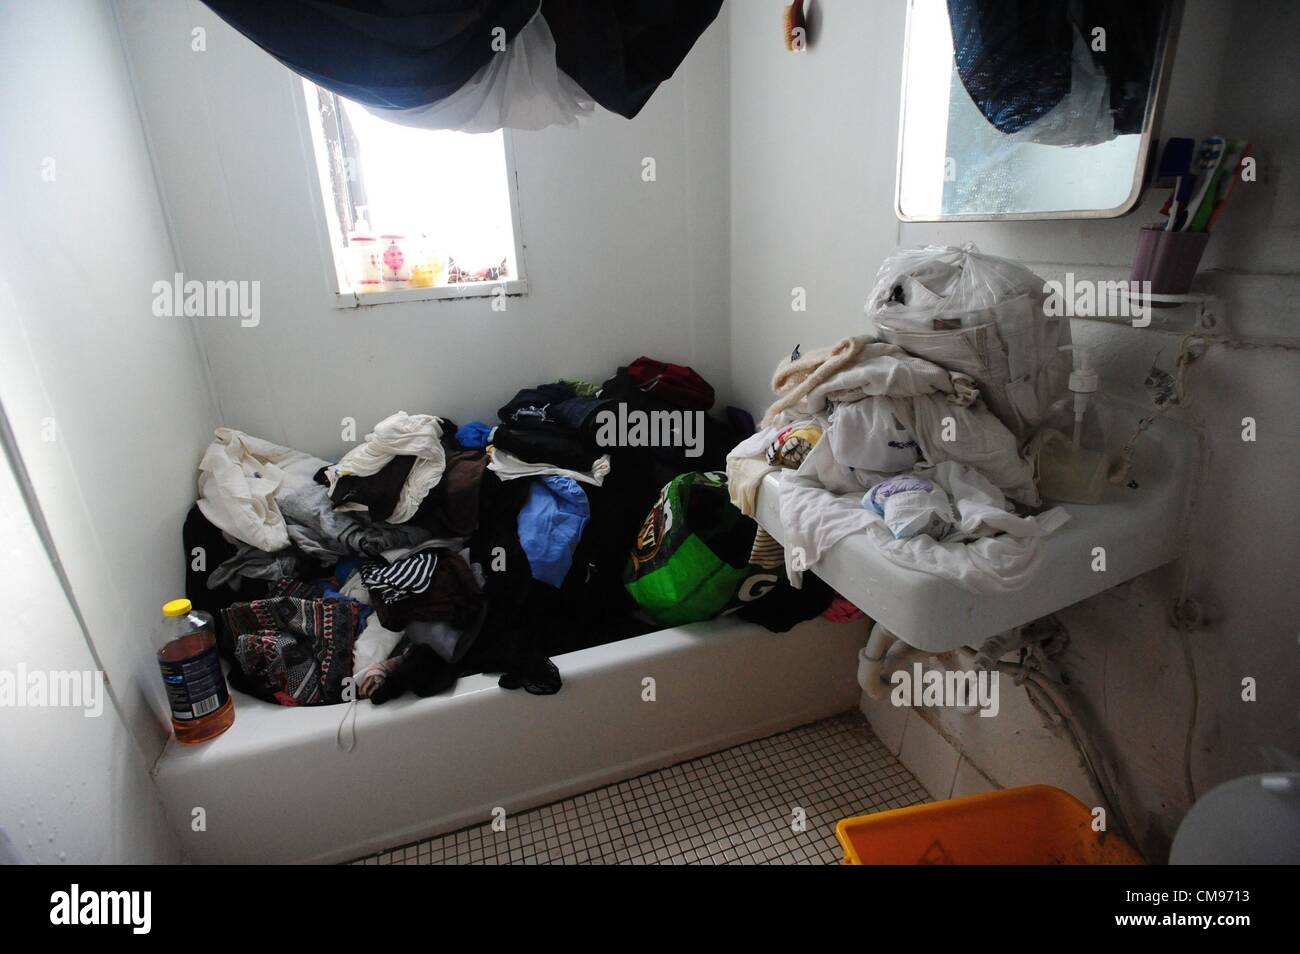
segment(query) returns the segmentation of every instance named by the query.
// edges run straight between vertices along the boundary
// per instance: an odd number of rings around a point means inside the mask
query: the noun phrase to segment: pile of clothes
[[[376,705],[409,691],[425,696],[445,691],[466,673],[499,673],[502,687],[549,695],[562,687],[552,656],[732,611],[780,632],[827,609],[835,594],[819,585],[797,589],[787,581],[780,559],[758,543],[758,528],[731,505],[722,471],[728,449],[754,429],[748,414],[729,407],[726,422],[710,416],[714,389],[692,369],[642,357],[599,385],[565,380],[520,390],[497,411],[497,423],[456,423],[431,414],[394,413],[334,463],[227,428],[218,429],[199,466],[198,500],[183,525],[188,598],[214,616],[235,689],[286,706],[332,704],[368,697]],[[695,415],[699,440],[690,445],[620,441],[608,425],[633,413]]]
[[[855,336],[824,349],[793,354],[778,365],[772,382],[777,398],[763,419],[763,428],[733,449],[727,460],[732,499],[743,512],[754,515],[760,485],[768,473],[781,473],[780,502],[788,574],[795,583],[832,547],[849,534],[867,533],[886,557],[901,565],[941,576],[973,592],[1006,592],[1026,585],[1037,563],[1036,539],[1060,526],[1068,517],[1060,508],[1035,515],[1014,513],[1014,503],[1028,511],[1041,505],[1030,465],[1015,434],[984,403],[973,378],[868,336]]]
[[[898,250],[883,262],[865,310],[877,334],[847,337],[832,346],[803,353],[799,347],[777,365],[771,386],[777,397],[762,420],[763,428],[731,450],[726,464],[732,501],[748,516],[756,513],[758,489],[770,473],[779,475],[779,500],[788,575],[794,584],[838,542],[851,534],[866,534],[885,557],[902,566],[941,577],[975,593],[1002,593],[1020,589],[1032,579],[1038,562],[1037,540],[1069,519],[1059,507],[1043,513],[1032,462],[1038,429],[1067,395],[1069,320],[1048,314],[1044,281],[1021,263],[984,254],[970,245]]]

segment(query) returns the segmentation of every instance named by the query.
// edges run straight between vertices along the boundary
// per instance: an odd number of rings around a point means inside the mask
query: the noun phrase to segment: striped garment
[[[749,561],[752,564],[765,569],[772,569],[784,566],[784,553],[782,545],[765,530],[761,527],[757,529]]]
[[[388,564],[375,562],[363,564],[359,570],[362,580],[372,599],[388,605],[428,591],[432,584],[438,560],[436,552],[430,550],[417,553]]]

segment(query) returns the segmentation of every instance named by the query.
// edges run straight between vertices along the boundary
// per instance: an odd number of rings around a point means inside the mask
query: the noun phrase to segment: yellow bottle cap
[[[163,604],[162,608],[162,612],[165,617],[178,617],[188,614],[192,609],[192,604],[189,599],[182,598],[169,601]]]

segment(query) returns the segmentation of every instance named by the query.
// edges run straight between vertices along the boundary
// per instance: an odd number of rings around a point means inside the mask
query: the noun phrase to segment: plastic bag
[[[448,129],[471,133],[485,133],[504,128],[536,131],[554,125],[570,125],[594,111],[594,102],[581,87],[557,66],[555,41],[545,19],[539,11],[511,41],[505,51],[494,56],[455,93],[429,105],[403,110],[366,107],[369,111],[387,120],[410,126],[431,129]]]
[[[882,264],[866,308],[869,317],[918,330],[946,330],[980,324],[1024,305],[1040,310],[1046,296],[1043,280],[1021,263],[980,253],[972,243],[959,247],[928,246],[916,249],[900,249]]]
[[[895,494],[886,501],[883,517],[886,525],[897,539],[909,539],[918,535],[924,535],[940,541],[951,532],[954,520],[947,496],[941,489],[936,488],[930,491]]]
[[[1021,263],[980,253],[972,243],[961,247],[902,248],[883,263],[865,310],[875,325],[878,337],[953,372],[965,373],[975,381],[987,406],[1022,442],[1030,439],[1054,402],[1065,396],[1071,365],[1069,353],[1058,350],[1071,341],[1068,318],[1048,316],[1043,307],[1048,296],[1042,279]]]
[[[908,475],[901,475],[881,482],[872,487],[863,498],[863,506],[881,516],[895,539],[903,540],[922,534],[939,541],[952,532],[956,520],[947,494],[928,480]]]

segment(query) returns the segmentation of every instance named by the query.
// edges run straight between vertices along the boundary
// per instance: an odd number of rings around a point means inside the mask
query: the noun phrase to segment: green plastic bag
[[[716,617],[733,603],[742,584],[754,569],[748,564],[757,526],[730,503],[725,474],[718,472],[695,472],[678,476],[665,486],[638,534],[624,574],[625,587],[642,610],[661,626],[674,626]]]

